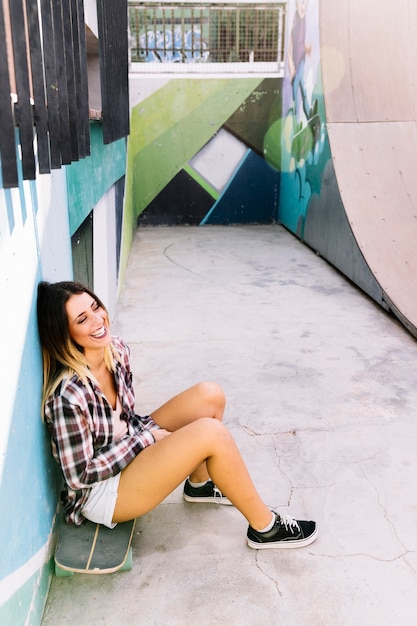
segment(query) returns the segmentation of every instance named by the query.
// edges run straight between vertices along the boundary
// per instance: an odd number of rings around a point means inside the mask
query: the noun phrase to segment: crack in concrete
[[[257,437],[266,436],[264,437],[271,436],[271,437],[278,436],[294,436],[298,435],[296,430],[285,431],[283,432],[281,431],[264,433],[258,432],[250,428],[246,425],[245,424],[241,424],[240,426],[245,432],[251,436]]]
[[[367,558],[373,561],[384,563],[393,563],[406,559],[406,557],[412,554],[417,554],[417,551],[406,551],[396,556],[391,558],[382,558],[365,553],[361,553],[361,552],[349,554],[334,553],[330,554],[314,553],[314,556],[329,559],[348,559],[363,558]],[[416,570],[406,561],[406,565],[411,569],[414,574],[417,574]]]
[[[165,247],[163,253],[166,259],[171,263],[177,267],[185,271],[193,276],[204,281],[212,284],[220,288],[229,293],[233,293],[239,295],[251,295],[249,294],[245,294],[229,288],[222,284],[199,273],[194,271],[186,266],[176,261],[168,254],[168,250],[176,244],[172,243]]]
[[[394,523],[390,517],[389,513],[382,501],[378,487],[367,474],[366,468],[361,465],[367,462],[376,462],[379,456],[387,451],[385,450],[378,450],[372,455],[367,456],[360,459],[353,459],[350,462],[345,459],[338,461],[333,459],[331,463],[340,464],[345,464],[348,462],[353,466],[356,466],[363,477],[369,484],[375,493],[377,502],[385,520],[389,525],[396,540],[402,551],[392,558],[381,558],[367,553],[337,554],[325,555],[327,554],[315,554],[325,558],[353,558],[364,557],[382,563],[391,563],[403,560],[413,575],[417,577],[417,570],[411,563],[407,561],[406,557],[410,555],[417,554],[417,551],[412,550],[408,550],[400,538]],[[300,439],[297,440],[298,431],[294,429],[286,431],[264,433],[258,432],[246,425],[241,425],[242,430],[252,437],[258,438],[262,437],[271,439],[272,444],[276,459],[277,467],[287,481],[290,487],[290,492],[286,506],[290,507],[295,488],[290,476],[282,467],[282,461],[284,458],[288,460],[288,456],[281,453],[276,437],[294,437],[297,445],[297,451],[291,453],[291,456],[299,456],[305,464],[310,462],[304,459],[302,453]],[[282,593],[279,588],[278,582],[266,573],[260,566],[257,554],[256,559],[256,564],[258,568],[267,578],[273,582],[276,587],[278,593],[282,598]],[[311,489],[321,488],[327,485],[318,485],[308,487]],[[329,429],[323,429],[322,433],[328,432]],[[308,431],[314,429],[305,429]]]
[[[259,562],[259,554],[258,551],[255,555],[255,563],[257,568],[265,578],[272,582],[275,587],[277,593],[280,598],[282,598],[283,594],[280,589],[278,581],[262,569],[262,568]]]
[[[277,464],[278,469],[283,475],[286,479],[289,485],[290,489],[289,495],[287,501],[287,507],[291,506],[292,499],[294,492],[294,485],[288,473],[284,471],[281,465],[282,463],[282,455],[279,453],[274,435],[270,435],[272,442]],[[295,436],[295,430],[294,433]]]
[[[296,436],[296,430],[291,430],[286,432],[272,433],[261,434],[254,431],[245,425],[241,425],[241,429],[252,437],[266,437],[270,438],[275,456],[277,468],[287,482],[289,486],[289,494],[286,502],[286,506],[290,507],[295,488],[289,474],[283,469],[282,464],[282,460],[284,457],[278,449],[275,437],[279,435],[290,436]]]
[[[406,560],[408,559],[403,559],[405,560],[405,564],[409,569],[413,575],[417,577],[417,570],[412,566],[413,565]],[[408,554],[414,554],[414,552],[409,552]],[[405,555],[407,556],[409,555]]]
[[[367,475],[365,469],[361,466],[361,462],[358,462],[358,467],[365,480],[367,481],[374,491],[375,493],[378,505],[380,508],[386,521],[389,525],[398,543],[404,550],[404,555],[408,554],[409,552],[406,547],[400,539],[395,526],[389,516],[388,512],[386,508],[382,503],[379,491],[377,487]]]

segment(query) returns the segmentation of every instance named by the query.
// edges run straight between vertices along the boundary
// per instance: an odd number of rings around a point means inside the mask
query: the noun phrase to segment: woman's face
[[[66,303],[66,311],[68,319],[69,331],[72,340],[86,351],[103,348],[111,342],[110,331],[107,313],[89,294],[85,293],[72,295]]]

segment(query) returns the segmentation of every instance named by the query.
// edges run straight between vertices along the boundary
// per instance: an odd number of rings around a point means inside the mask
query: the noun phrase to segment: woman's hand
[[[157,442],[163,439],[172,433],[169,433],[171,432],[164,429],[160,428],[162,429],[156,429],[151,431],[153,436],[155,440],[155,442]]]

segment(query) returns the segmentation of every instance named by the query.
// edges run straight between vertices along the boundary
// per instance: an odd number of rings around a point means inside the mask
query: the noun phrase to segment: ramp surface
[[[412,333],[417,335],[417,256],[416,252],[417,232],[417,128],[416,124],[417,92],[416,70],[417,64],[417,3],[369,0],[365,4],[360,0],[322,0],[320,6],[320,37],[323,87],[328,134],[338,186],[348,221],[365,260],[380,286],[386,303]]]

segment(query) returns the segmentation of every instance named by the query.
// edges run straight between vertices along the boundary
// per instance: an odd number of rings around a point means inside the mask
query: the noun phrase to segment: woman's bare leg
[[[222,421],[226,402],[224,392],[218,384],[213,382],[203,382],[195,385],[172,398],[156,410],[151,413],[152,417],[157,424],[168,431],[173,432],[196,420],[207,417]],[[205,462],[196,467],[190,469],[190,480],[197,482],[202,482],[210,478]]]
[[[271,520],[271,512],[262,501],[255,488],[243,460],[231,435],[220,421],[208,418],[201,418],[185,426],[145,449],[122,471],[119,485],[118,496],[113,518],[113,522],[121,522],[141,516],[154,508],[163,500],[188,476],[192,469],[206,462],[209,475],[225,495],[246,518],[251,526],[256,529],[261,529],[267,526]]]

